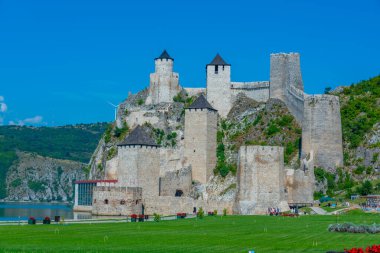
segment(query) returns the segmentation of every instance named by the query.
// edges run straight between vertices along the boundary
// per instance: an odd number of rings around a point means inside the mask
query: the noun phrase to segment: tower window
[[[218,65],[215,65],[215,74],[218,74]]]
[[[181,197],[183,195],[183,191],[181,190],[176,190],[175,197]]]
[[[108,199],[105,199],[104,202],[104,204],[108,204],[109,200],[108,202]]]

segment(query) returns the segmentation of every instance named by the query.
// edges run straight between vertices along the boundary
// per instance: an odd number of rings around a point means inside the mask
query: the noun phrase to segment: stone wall
[[[219,72],[215,73],[215,67],[217,66],[211,65],[206,66],[207,72],[207,100],[218,112],[221,117],[226,117],[232,105],[231,100],[231,88],[230,90],[231,82],[231,71],[230,66],[218,66],[218,71]]]
[[[214,111],[206,109],[187,109],[185,113],[185,140],[184,144],[185,148],[184,153],[186,165],[191,165],[193,179],[205,184],[212,174],[216,164],[216,146],[217,124],[217,113]]]
[[[149,94],[145,104],[157,104],[163,102],[173,102],[173,97],[182,90],[179,85],[179,77],[178,73],[173,73],[173,60],[169,59],[155,59],[155,73],[150,74],[150,79]]]
[[[284,150],[283,147],[265,146],[241,146],[239,150],[238,171],[237,180],[238,191],[235,212],[242,214],[266,214],[268,207],[280,208],[282,212],[289,209],[286,199],[285,192]]]
[[[206,88],[184,88],[184,89],[188,95],[189,96],[197,96],[202,93],[205,94],[206,94]]]
[[[122,215],[141,214],[142,210],[142,189],[139,187],[116,187],[98,186],[94,187],[93,194],[93,198],[92,215]]]
[[[171,172],[179,170],[183,168],[184,166],[184,158],[183,145],[178,145],[178,147],[176,148],[160,148],[160,174],[159,172],[160,177],[164,177],[167,172]]]
[[[304,104],[304,118],[302,126],[302,156],[305,157],[312,151],[314,152],[314,165],[335,171],[336,166],[337,167],[343,166],[343,157],[342,134],[340,108],[339,98],[331,95],[317,95],[313,96],[306,96]]]
[[[314,169],[304,171],[300,169],[293,170],[295,169],[286,169],[286,179],[287,199],[288,203],[313,203],[314,185]]]
[[[231,93],[232,99],[231,97],[232,104],[234,103],[239,93],[244,93],[246,96],[259,102],[266,102],[269,98],[269,88],[270,86],[268,81],[262,81],[258,82],[231,82]]]
[[[183,168],[179,170],[168,172],[166,172],[164,176],[160,178],[160,196],[175,196],[177,191],[177,190],[181,191],[183,195],[181,196],[189,196],[192,186],[192,172],[190,167],[186,167],[188,168]]]
[[[143,146],[137,145],[135,146],[119,146],[118,149],[118,162],[119,160],[117,176],[118,174],[118,182],[119,186],[137,187],[141,187],[143,191],[143,197],[148,196],[159,196],[159,183],[160,163],[160,159],[159,150],[157,147]]]
[[[144,208],[145,214],[150,214],[157,213],[163,215],[173,215],[180,212],[193,213],[194,206],[198,212],[200,206],[204,211],[207,216],[207,212],[217,210],[218,214],[222,214],[224,209],[226,209],[228,214],[232,214],[233,208],[233,201],[212,201],[198,200],[188,197],[179,197],[161,196],[157,198],[150,198],[144,199]]]

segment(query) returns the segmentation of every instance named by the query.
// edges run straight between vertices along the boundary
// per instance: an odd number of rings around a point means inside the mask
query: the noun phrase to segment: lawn
[[[338,216],[307,216],[298,218],[286,217],[248,216],[206,217],[202,220],[192,219],[155,222],[133,223],[85,224],[61,225],[36,225],[14,226],[0,226],[0,247],[3,252],[151,252],[247,252],[253,248],[256,253],[271,252],[325,252],[329,250],[341,250],[355,246],[365,246],[376,243],[380,243],[380,235],[339,233],[327,232],[328,224],[345,221],[366,224],[380,223],[380,215],[368,214],[350,214]]]

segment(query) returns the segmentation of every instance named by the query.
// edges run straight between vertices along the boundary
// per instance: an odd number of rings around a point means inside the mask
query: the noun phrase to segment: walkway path
[[[328,212],[323,209],[319,207],[311,207],[312,210],[317,214],[322,215],[326,215],[327,213]]]

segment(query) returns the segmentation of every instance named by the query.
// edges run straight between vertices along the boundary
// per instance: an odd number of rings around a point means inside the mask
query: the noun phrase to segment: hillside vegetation
[[[343,139],[344,157],[344,167],[338,169],[336,174],[332,174],[325,171],[321,168],[315,169],[316,179],[320,184],[324,183],[329,195],[341,192],[348,198],[352,193],[357,193],[363,195],[374,193],[380,193],[380,181],[379,183],[380,174],[380,76],[345,87],[339,87],[335,90],[328,93],[340,97]],[[318,196],[323,194],[319,191]]]
[[[40,127],[18,126],[0,126],[0,199],[6,197],[6,186],[5,182],[8,169],[19,159],[15,151],[21,151],[30,153],[34,153],[40,156],[86,163],[90,160],[91,156],[108,124],[106,123],[98,123],[94,124],[87,124],[73,125],[58,127]]]

